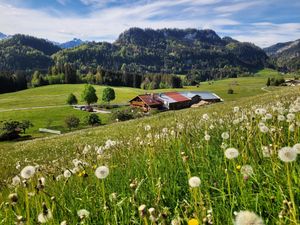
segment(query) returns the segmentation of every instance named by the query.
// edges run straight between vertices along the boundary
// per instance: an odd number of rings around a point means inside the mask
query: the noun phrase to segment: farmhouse
[[[140,95],[135,97],[134,99],[130,100],[130,105],[133,107],[137,107],[141,108],[144,112],[148,112],[152,109],[167,110],[175,110],[180,109],[187,108],[202,101],[209,103],[224,101],[220,97],[213,93],[207,92],[166,92],[164,93],[155,93]]]

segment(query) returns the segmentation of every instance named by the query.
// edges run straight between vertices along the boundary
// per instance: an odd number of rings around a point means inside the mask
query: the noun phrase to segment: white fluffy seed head
[[[223,132],[221,136],[223,140],[224,139],[225,140],[229,138],[229,133],[227,132]]]
[[[228,159],[233,159],[238,157],[239,155],[239,153],[237,149],[233,148],[229,148],[225,150],[225,157]]]
[[[71,177],[72,173],[68,170],[65,170],[63,175],[64,175],[65,178],[67,178]]]
[[[19,176],[16,176],[12,178],[12,185],[14,186],[18,186],[21,182],[21,178],[20,180]]]
[[[298,143],[293,146],[294,150],[298,153],[296,154],[300,154],[300,143]]]
[[[97,178],[101,179],[105,179],[109,174],[109,168],[105,166],[101,166],[99,167],[95,170],[95,174]]]
[[[195,176],[193,178],[192,176],[189,180],[189,186],[193,188],[199,187],[201,183],[201,181],[199,177]]]
[[[254,213],[249,211],[241,211],[237,213],[235,220],[235,225],[264,225],[264,223],[261,217],[260,217]]]
[[[88,217],[89,217],[90,213],[90,212],[85,209],[81,209],[77,211],[77,213],[78,217],[82,220]]]
[[[244,165],[241,167],[241,171],[242,175],[247,176],[251,176],[253,174],[253,170],[252,166],[248,165]]]
[[[51,212],[48,208],[47,213],[41,212],[38,216],[38,222],[41,223],[46,223],[53,218],[53,217]]]
[[[284,147],[282,148],[278,151],[278,155],[279,159],[283,161],[284,162],[292,162],[296,160],[297,156],[297,150],[296,152],[295,148],[288,147]]]
[[[25,179],[28,179],[32,177],[35,173],[35,167],[33,166],[27,166],[23,168],[20,175]]]

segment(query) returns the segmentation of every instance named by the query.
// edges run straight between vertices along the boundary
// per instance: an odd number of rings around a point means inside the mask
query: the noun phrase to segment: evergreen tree
[[[76,97],[73,93],[70,93],[70,94],[67,99],[67,104],[72,105],[79,103],[78,102],[77,98]]]

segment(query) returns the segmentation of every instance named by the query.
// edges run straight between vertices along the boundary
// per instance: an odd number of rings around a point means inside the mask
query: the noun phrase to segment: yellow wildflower
[[[194,219],[190,219],[188,222],[188,225],[199,225],[199,224],[198,220],[193,218]]]

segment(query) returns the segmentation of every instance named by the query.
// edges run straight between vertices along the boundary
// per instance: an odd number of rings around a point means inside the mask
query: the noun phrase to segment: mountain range
[[[296,71],[300,70],[300,39],[298,40],[282,43],[280,43],[276,44],[264,49],[265,51],[280,69],[284,71]]]
[[[284,68],[288,70],[296,70],[300,66],[299,57],[300,46],[299,41],[276,44],[263,50],[251,43],[240,42],[229,37],[221,37],[212,30],[184,29],[161,29],[157,30],[149,29],[132,28],[120,34],[117,40],[113,43],[101,42],[86,42],[75,38],[69,42],[60,44],[37,38],[25,35],[15,35],[8,37],[1,33],[0,36],[4,38],[0,43],[0,71],[31,70],[40,70],[45,71],[53,65],[70,63],[83,74],[100,67],[107,70],[136,73],[188,74],[195,77],[199,80],[236,76],[242,72],[251,72],[265,67],[270,65],[270,60],[280,68]]]
[[[8,36],[0,32],[0,40],[7,38]]]

